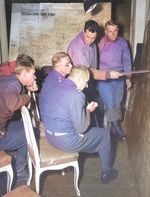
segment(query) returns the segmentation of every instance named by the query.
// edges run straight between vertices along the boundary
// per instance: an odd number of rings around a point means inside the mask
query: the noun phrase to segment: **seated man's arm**
[[[28,103],[30,100],[31,99],[29,95],[27,94],[22,94],[21,96],[18,88],[16,88],[16,86],[9,84],[9,86],[6,86],[8,87],[4,90],[2,98],[3,102],[4,103],[5,103],[8,109],[12,112],[13,112],[19,109],[23,106],[27,104],[28,104]]]
[[[70,114],[71,114],[71,118],[73,123],[73,125],[77,133],[84,133],[88,128],[90,124],[90,111],[89,109],[85,109],[85,95],[82,93],[81,93],[77,95],[76,98],[73,99],[69,108]]]
[[[34,85],[28,86],[26,86],[26,90],[29,91],[34,92],[38,90],[38,87],[35,80],[33,84]]]

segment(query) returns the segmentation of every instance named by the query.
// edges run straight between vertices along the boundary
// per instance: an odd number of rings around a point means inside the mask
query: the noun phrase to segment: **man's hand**
[[[122,74],[121,73],[114,71],[110,71],[110,79],[114,79],[118,78],[124,74]]]
[[[34,85],[28,86],[26,86],[27,91],[32,91],[33,92],[38,90],[38,87],[35,80],[33,84]]]
[[[126,79],[126,90],[129,90],[130,89],[132,84],[130,80],[131,79]]]
[[[87,109],[91,112],[95,110],[95,109],[98,105],[98,103],[93,101],[87,105]]]

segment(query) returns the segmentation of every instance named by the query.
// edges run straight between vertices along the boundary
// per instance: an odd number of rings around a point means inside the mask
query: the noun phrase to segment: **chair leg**
[[[36,193],[39,194],[40,192],[40,181],[41,171],[40,174],[36,168],[35,171],[35,179]]]
[[[32,162],[30,158],[30,156],[28,156],[28,165],[29,173],[29,177],[27,183],[27,184],[29,187],[31,182],[33,170],[32,169]]]
[[[7,172],[7,192],[10,192],[11,190],[13,179],[13,172],[11,164],[9,166],[9,170]]]
[[[63,168],[62,170],[62,176],[66,175],[65,174],[65,170]]]
[[[78,196],[82,195],[81,194],[78,186],[79,174],[79,168],[78,163],[73,166],[74,168],[74,187]]]

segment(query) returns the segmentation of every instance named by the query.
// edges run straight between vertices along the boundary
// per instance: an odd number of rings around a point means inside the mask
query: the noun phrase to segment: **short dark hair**
[[[118,26],[118,22],[113,20],[110,20],[105,23],[105,27],[107,27],[109,25],[114,26],[114,25]]]
[[[93,20],[90,20],[86,22],[84,28],[84,32],[86,32],[87,28],[90,32],[95,33],[93,32],[98,32],[98,30],[99,26],[97,22]]]
[[[15,66],[14,70],[14,74],[22,75],[21,74],[24,69],[25,70],[28,72],[30,72],[30,71],[34,66],[30,63],[28,61],[22,60],[24,61],[18,61]]]
[[[27,61],[34,66],[34,61],[31,57],[26,54],[20,54],[17,56],[16,63],[17,64],[19,62],[23,61]]]

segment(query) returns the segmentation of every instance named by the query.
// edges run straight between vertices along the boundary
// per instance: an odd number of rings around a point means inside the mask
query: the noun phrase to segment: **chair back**
[[[35,94],[35,92],[30,92],[29,90],[28,94],[31,98],[31,100],[27,107],[28,111],[29,109],[31,119],[33,126],[34,127],[39,128],[39,124],[41,120],[39,111],[38,107],[37,98]]]
[[[32,124],[30,116],[28,109],[24,106],[21,109],[21,113],[23,121],[25,132],[26,137],[28,146],[28,151],[31,159],[35,167],[39,167],[40,165],[39,151],[38,148],[35,137]]]

